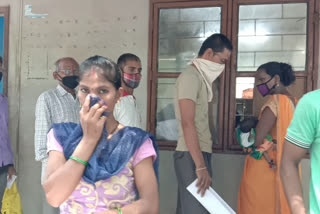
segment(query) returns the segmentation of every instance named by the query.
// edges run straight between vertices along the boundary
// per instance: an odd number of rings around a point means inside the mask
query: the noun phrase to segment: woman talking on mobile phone
[[[157,176],[157,149],[152,136],[148,133],[140,129],[131,127],[125,127],[114,119],[112,111],[122,92],[120,72],[116,64],[109,59],[99,56],[87,58],[80,66],[78,97],[82,107],[80,113],[80,124],[69,123],[55,124],[48,134],[48,148],[49,158],[45,181],[43,185],[48,202],[53,206],[60,207],[60,213],[64,214],[71,213],[128,214],[132,213],[151,214],[159,212],[159,205]],[[98,97],[102,100],[90,107],[90,97]]]

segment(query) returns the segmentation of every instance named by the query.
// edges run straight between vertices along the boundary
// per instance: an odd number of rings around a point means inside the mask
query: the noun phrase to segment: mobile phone
[[[90,96],[90,105],[89,106],[90,108],[97,103],[102,101],[105,106],[107,104],[101,99],[97,96]],[[101,115],[104,116],[108,116],[109,114],[109,112],[105,112]]]

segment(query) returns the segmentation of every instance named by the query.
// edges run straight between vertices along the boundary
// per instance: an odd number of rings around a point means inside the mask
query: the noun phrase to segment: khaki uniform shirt
[[[184,99],[188,99],[194,101],[195,105],[195,125],[198,136],[199,143],[201,151],[204,152],[212,153],[212,139],[211,134],[209,129],[208,106],[208,97],[206,85],[200,73],[196,69],[195,67],[190,65],[181,73],[176,82],[175,89],[174,99],[175,111],[176,118],[178,122],[179,135],[178,142],[176,149],[178,151],[188,151],[185,141],[182,128],[181,121],[181,116],[179,106],[179,100]]]

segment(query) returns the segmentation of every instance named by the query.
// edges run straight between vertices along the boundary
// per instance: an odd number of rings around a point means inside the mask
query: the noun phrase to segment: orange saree
[[[266,160],[262,156],[261,160],[257,160],[248,155],[246,159],[238,196],[238,203],[237,214],[289,214],[291,213],[285,197],[280,178],[280,165],[283,146],[285,135],[292,118],[294,109],[294,105],[288,97],[284,95],[273,95],[263,107],[261,108],[261,114],[266,107],[269,107],[276,117],[277,119],[270,133],[273,138],[277,140],[277,151],[269,151],[268,153],[271,159],[275,161],[277,168],[274,170],[270,168]]]

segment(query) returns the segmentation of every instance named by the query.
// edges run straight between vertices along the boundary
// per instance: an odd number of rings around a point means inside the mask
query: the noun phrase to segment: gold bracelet
[[[203,168],[199,168],[195,170],[197,172],[208,168],[206,167],[201,167]]]

